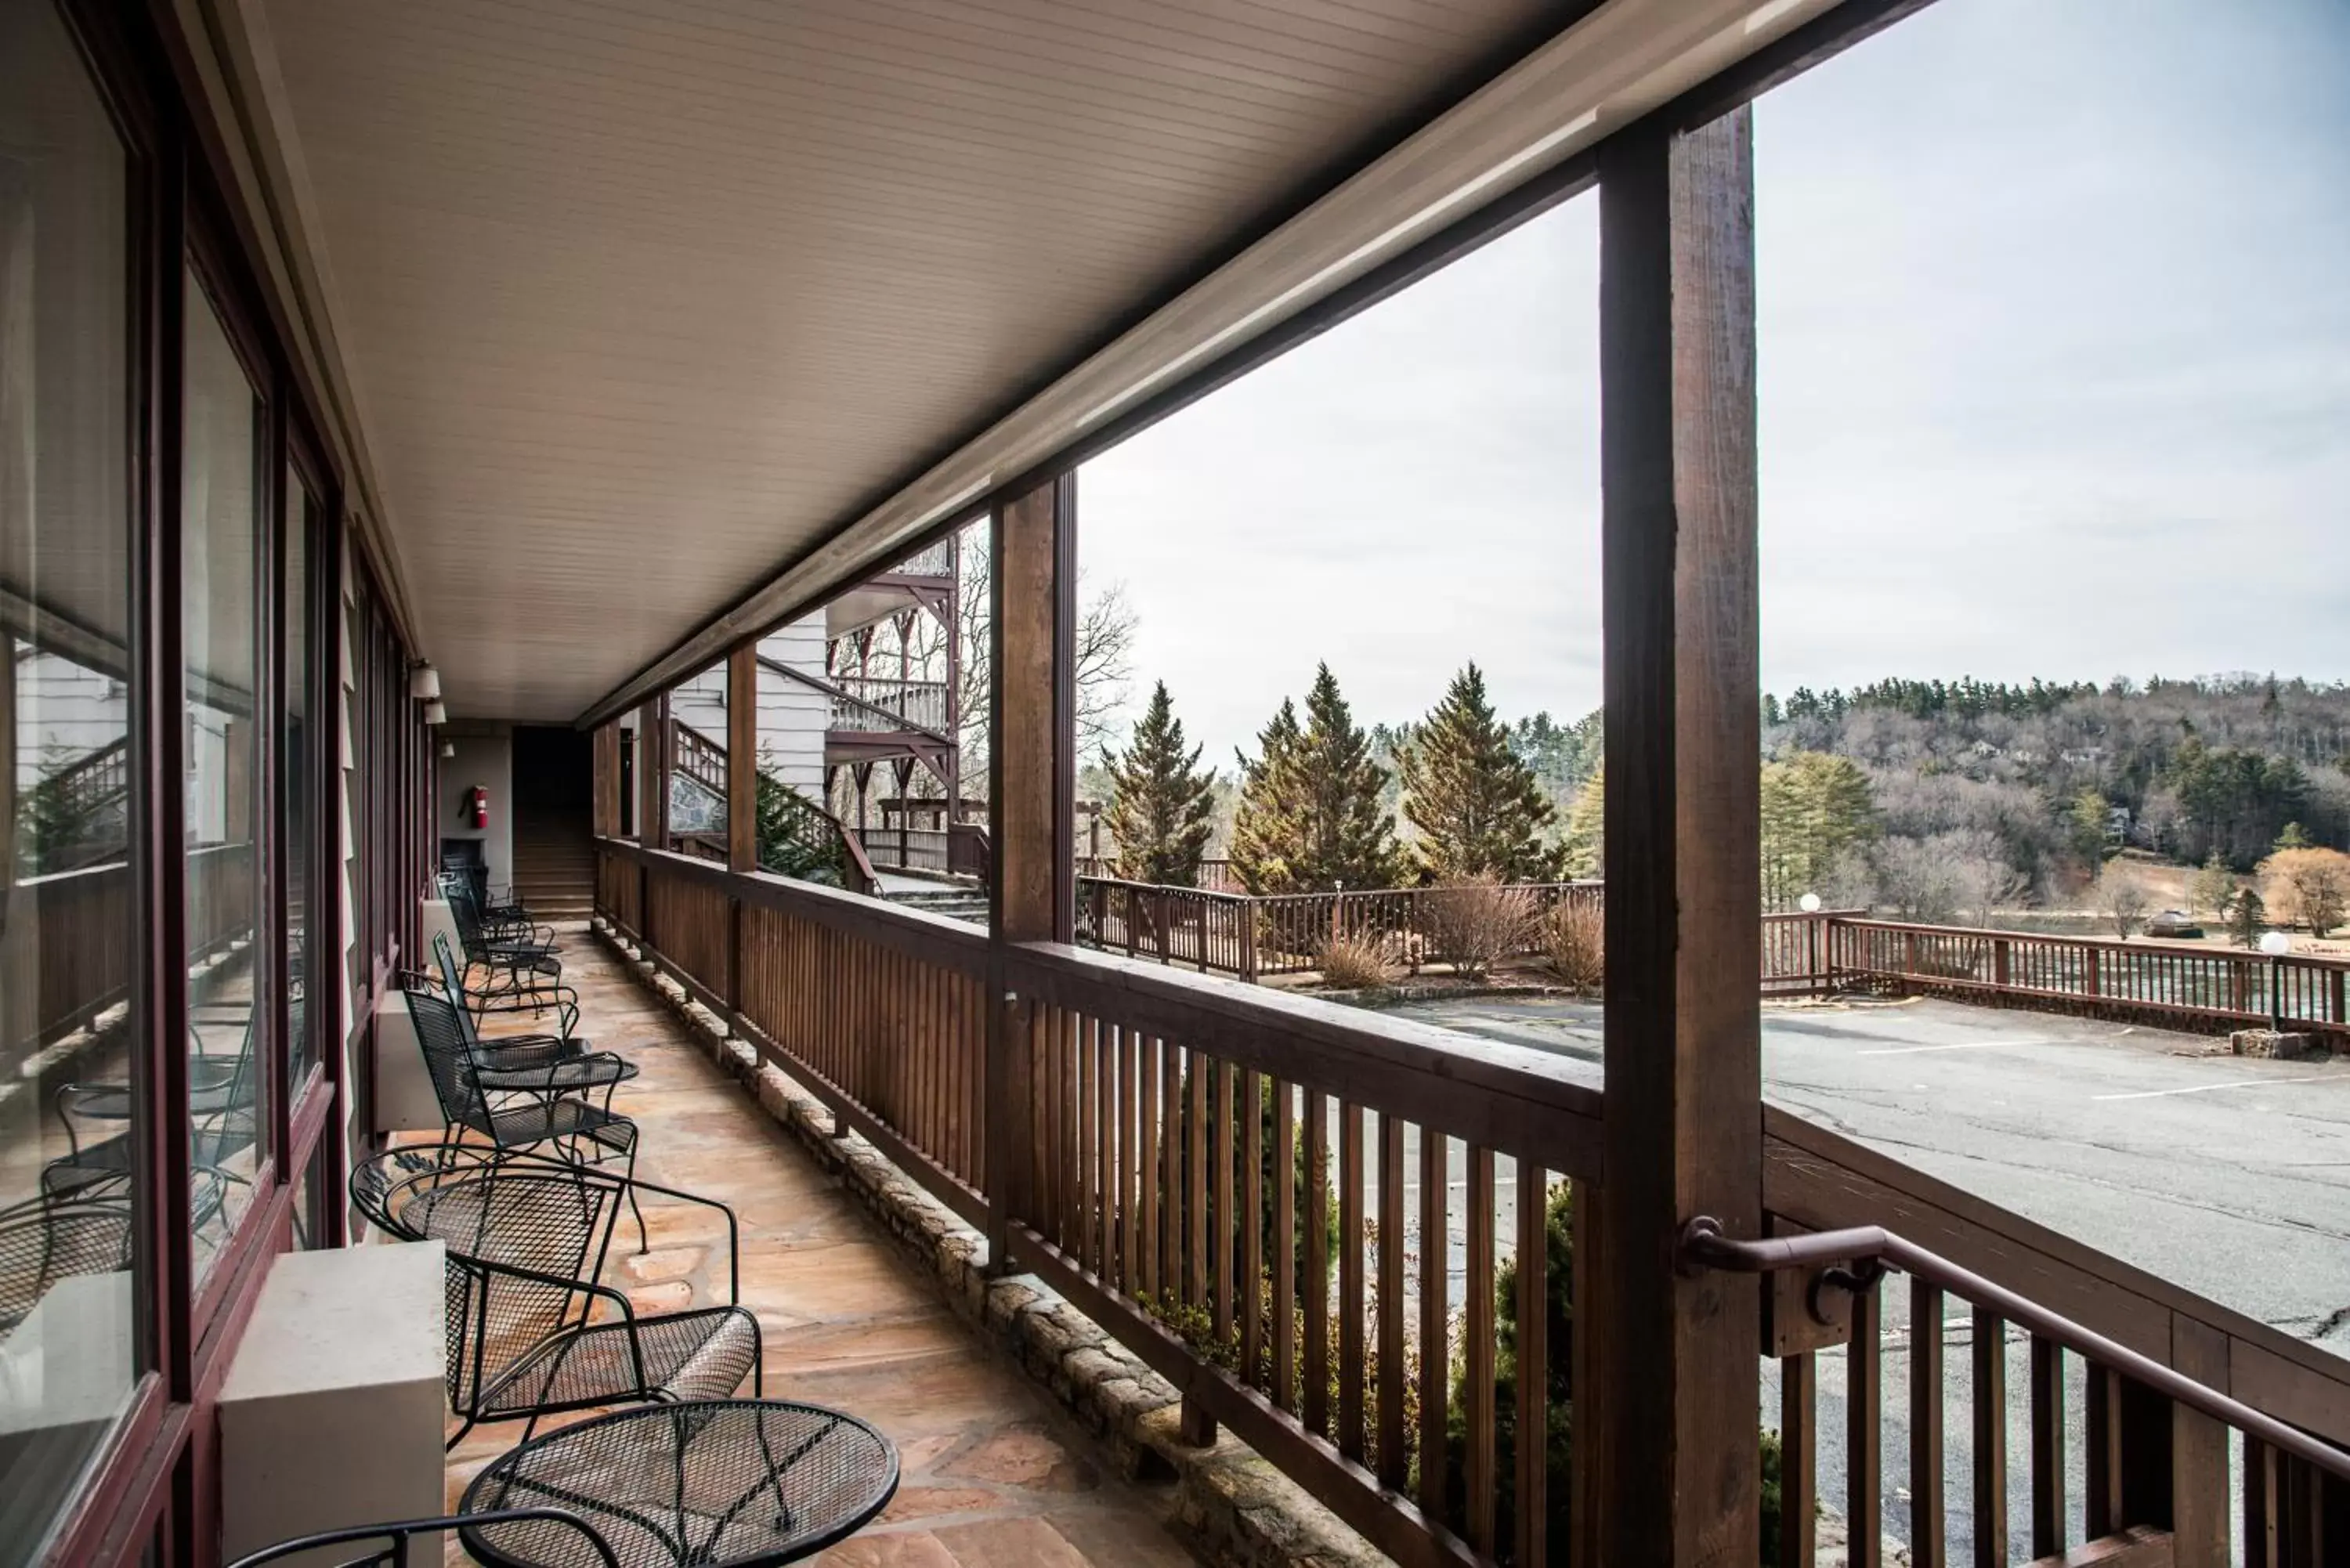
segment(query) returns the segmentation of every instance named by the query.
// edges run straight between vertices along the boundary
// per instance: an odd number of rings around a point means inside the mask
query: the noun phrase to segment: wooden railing
[[[1836,990],[1941,996],[1989,1004],[2035,1008],[2202,1033],[2260,1025],[2324,1034],[2350,1045],[2350,960],[2153,942],[2130,942],[1874,920],[1856,911],[1825,910],[1763,915],[1760,980],[1766,996],[1814,995]],[[1383,940],[1399,962],[1443,962],[1442,923],[1432,905],[1446,889],[1422,888],[1253,897],[1080,876],[1077,893],[1078,933],[1082,945],[1247,980],[1315,971],[1323,947],[1335,936]],[[1602,885],[1590,882],[1528,886],[1537,914],[1571,900],[1600,904]],[[1517,957],[1540,952],[1540,920],[1534,920]]]
[[[1783,1491],[1779,1563],[1814,1562],[1818,1445],[1837,1441],[1846,1453],[1846,1495],[1825,1500],[1850,1521],[1855,1562],[1882,1563],[1877,1543],[1888,1534],[1894,1488],[1904,1491],[1911,1563],[1937,1565],[1968,1560],[1947,1552],[1945,1334],[1964,1325],[1972,1562],[2005,1564],[2026,1544],[2033,1561],[2072,1562],[2222,1564],[2231,1562],[2229,1425],[2147,1386],[2136,1356],[2334,1447],[2350,1445],[2350,1361],[2207,1300],[1773,1107],[1763,1111],[1767,1223],[1778,1237],[1877,1226],[1974,1277],[1920,1270],[1910,1277],[1907,1334],[1887,1333],[1882,1322],[1885,1285],[1860,1292],[1821,1288],[1816,1270],[1774,1272],[1766,1282],[1766,1353],[1780,1360]],[[2350,1508],[2349,1458],[2332,1470],[2252,1437],[2244,1444],[2240,1527],[2247,1563],[2271,1568],[2334,1562],[2343,1510]],[[1844,1347],[1845,1417],[1840,1432],[1824,1429],[1818,1394],[1818,1356],[1832,1346]],[[2068,1471],[2067,1359],[2085,1365],[2086,1468]],[[1907,1345],[1909,1395],[1898,1417],[1888,1417],[1882,1393],[1884,1345]],[[2025,1449],[2010,1453],[2006,1413],[2016,1388],[2030,1407]],[[2029,1542],[2008,1541],[2011,1488],[2029,1494]],[[2085,1541],[2067,1541],[2068,1497],[2076,1484],[2085,1495]],[[1886,1477],[1883,1458],[1890,1433],[1910,1456],[1907,1473]]]
[[[943,735],[948,726],[947,688],[943,681],[841,675],[832,679],[837,694],[830,725],[834,730],[888,731],[919,729]]]
[[[1258,975],[1302,972],[1316,970],[1323,947],[1336,936],[1357,941],[1385,942],[1406,962],[1446,962],[1456,955],[1445,951],[1443,902],[1465,896],[1457,888],[1422,888],[1276,895],[1251,899],[1257,911]],[[1543,950],[1543,922],[1557,906],[1580,902],[1598,905],[1599,883],[1518,884],[1513,890],[1523,895],[1530,917],[1506,957],[1524,956]]]
[[[723,744],[680,720],[668,720],[671,770],[696,781],[723,801],[727,793],[726,749]]]
[[[11,1066],[48,1044],[91,1024],[128,999],[135,967],[133,884],[129,865],[120,862],[22,880],[10,890],[6,935],[31,947],[28,971],[32,1004],[27,1013],[11,1012],[16,1037],[0,1044]],[[195,848],[186,858],[187,937],[191,964],[200,963],[251,935],[255,897],[252,845],[236,844]]]
[[[951,870],[950,831],[889,826],[851,830],[874,867],[942,874]]]
[[[1080,877],[1076,894],[1079,944],[1245,980],[1317,970],[1323,947],[1335,936],[1380,942],[1400,964],[1449,962],[1440,899],[1461,895],[1441,888],[1287,895],[1262,898]],[[1841,913],[1823,911],[1764,916],[1760,980],[1766,995],[1819,994],[1829,988],[1829,926]],[[1552,910],[1567,904],[1599,909],[1603,891],[1597,882],[1523,885],[1530,919],[1508,957],[1525,957],[1544,951],[1544,924]]]
[[[1080,945],[1253,981],[1263,972],[1254,946],[1253,900],[1247,898],[1081,876],[1076,888],[1076,929]]]
[[[1245,896],[1247,890],[1234,871],[1230,858],[1210,857],[1201,859],[1192,886],[1203,891]],[[1120,880],[1118,865],[1115,857],[1080,854],[1076,858],[1076,870],[1079,877]]]
[[[949,872],[952,875],[975,878],[983,888],[992,877],[992,846],[988,828],[972,824],[954,823],[949,828]]]
[[[930,1193],[987,1233],[998,1265],[1033,1272],[1181,1390],[1186,1435],[1203,1441],[1221,1421],[1398,1562],[1594,1564],[1600,1460],[1590,1444],[1541,1440],[1595,1429],[1606,1324],[1595,1309],[1609,1255],[1598,1220],[1604,1103],[1591,1069],[1540,1053],[1161,966],[1055,944],[993,945],[984,931],[910,909],[599,840],[598,914],[764,1056],[782,1064]],[[2350,1365],[1776,1110],[1764,1111],[1764,1204],[1782,1233],[1879,1224],[2116,1345],[2328,1442],[2350,1441]],[[2169,1562],[2168,1544],[2207,1540],[2217,1506],[2221,1556],[2180,1553],[2178,1562],[2225,1561],[2227,1447],[2197,1413],[2104,1371],[2091,1380],[2091,1522],[2109,1562]],[[1819,1424],[1814,1358],[1837,1334],[1810,1319],[1805,1281],[1774,1275],[1769,1353],[1782,1360],[1786,1434],[1783,1562],[1807,1562]],[[1854,1563],[1874,1562],[1887,1515],[1874,1294],[1863,1293],[1850,1351]],[[2256,1447],[2244,1520],[2257,1542],[2280,1541],[2311,1563],[2309,1532],[2342,1497],[2307,1459]],[[1942,1563],[1939,1347],[1928,1348],[1908,1420],[1918,1563]],[[2050,1403],[2033,1428],[2046,1455],[2029,1482],[2046,1508],[2064,1496],[2060,1405]],[[2000,1437],[1975,1448],[1973,1484],[2002,1520],[2010,1470]],[[1983,1358],[1985,1430],[2003,1435],[2005,1349]],[[2064,1346],[2032,1355],[2042,1390],[2062,1392]],[[1561,1258],[1559,1273],[1511,1262]]]
[[[10,891],[7,932],[9,947],[28,946],[34,1003],[27,1013],[9,1009],[16,1037],[6,1042],[9,1068],[41,1047],[94,1022],[107,1009],[127,999],[135,967],[136,945],[130,940],[134,888],[129,863],[120,863],[24,879]]]
[[[891,577],[919,577],[938,578],[951,577],[954,569],[955,547],[951,538],[938,541],[891,567],[880,576]]]
[[[2003,1005],[2021,1005],[2205,1033],[2261,1024],[2340,1036],[2350,1035],[2350,1012],[2345,1006],[2350,961],[2158,942],[2134,942],[1948,928],[1840,917],[1830,924],[1831,966],[1836,985],[1887,993],[1938,995]]]

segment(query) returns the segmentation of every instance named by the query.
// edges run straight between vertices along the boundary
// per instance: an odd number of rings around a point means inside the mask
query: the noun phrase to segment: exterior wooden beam
[[[1047,1017],[1031,1000],[1014,995],[1005,981],[1005,952],[1010,944],[1074,939],[1074,771],[1075,475],[1067,472],[1000,507],[991,529],[990,912],[992,950],[987,1058],[987,1185],[991,1194],[990,1268],[1009,1268],[1011,1226],[1035,1218],[1035,1053]]]
[[[1606,1171],[1601,1203],[1609,1246],[1600,1292],[1609,1347],[1595,1452],[1602,1468],[1601,1560],[1619,1568],[1757,1560],[1759,1295],[1752,1277],[1676,1268],[1676,1241],[1686,1220],[1709,1213],[1742,1240],[1760,1234],[1762,1168],[1759,1002],[1746,976],[1760,941],[1756,489],[1751,114],[1743,109],[1684,134],[1654,121],[1627,129],[1600,149],[1603,542],[1607,798]]]
[[[758,869],[757,806],[758,685],[759,669],[756,642],[746,640],[731,650],[727,663],[727,741],[726,787],[730,869],[741,874]]]
[[[637,796],[636,822],[638,841],[648,848],[667,847],[661,826],[665,775],[661,765],[662,742],[662,701],[658,698],[639,708],[634,754],[634,780]]]
[[[990,752],[993,866],[991,912],[994,929],[1003,942],[1074,940],[1074,692],[1076,476],[1069,472],[1017,498],[997,512],[991,539],[993,731]]]
[[[619,766],[619,732],[617,720],[599,726],[593,732],[592,760],[594,773],[593,792],[593,832],[599,836],[612,837],[619,836],[621,814]]]

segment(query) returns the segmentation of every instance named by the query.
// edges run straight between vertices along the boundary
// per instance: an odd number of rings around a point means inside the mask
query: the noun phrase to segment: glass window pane
[[[289,1085],[298,1091],[317,1057],[306,1026],[307,953],[315,756],[316,748],[308,721],[311,674],[308,645],[310,531],[316,508],[297,472],[288,464],[285,475],[286,504],[284,589],[285,662],[282,684],[285,718],[278,758],[283,778],[284,817],[280,846],[285,878],[284,929],[286,947]]]
[[[197,275],[186,277],[187,321],[182,504],[184,789],[190,1073],[188,1146],[193,1174],[192,1227],[199,1279],[219,1255],[253,1195],[252,1179],[265,1153],[268,1118],[262,1105],[260,976],[254,961],[256,906],[257,650],[255,600],[263,482],[261,404]]]
[[[0,903],[0,1568],[35,1561],[82,1472],[121,1410],[142,1359],[144,1293],[134,1286],[132,1184],[142,1102],[132,1002],[139,949],[130,864],[129,425],[130,344],[127,310],[127,160],[53,5],[0,3],[0,818],[5,903]]]

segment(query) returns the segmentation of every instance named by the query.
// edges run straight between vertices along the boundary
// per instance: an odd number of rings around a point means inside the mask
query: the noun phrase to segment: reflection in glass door
[[[184,696],[183,759],[189,1078],[188,1148],[192,1165],[192,1229],[197,1279],[203,1280],[255,1198],[254,1180],[265,1158],[269,1126],[264,1105],[266,975],[256,962],[258,860],[255,852],[261,714],[256,604],[265,467],[261,461],[265,411],[200,277],[191,269],[185,281],[187,327],[182,499],[182,597]]]

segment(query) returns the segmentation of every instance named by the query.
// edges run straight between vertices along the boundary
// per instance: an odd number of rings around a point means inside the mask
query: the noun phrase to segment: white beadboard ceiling
[[[244,0],[265,24],[276,73],[277,134],[298,141],[303,205],[348,386],[425,642],[457,714],[566,721],[1166,295],[1338,162],[1429,112],[1433,99],[1584,8],[1549,0]]]

